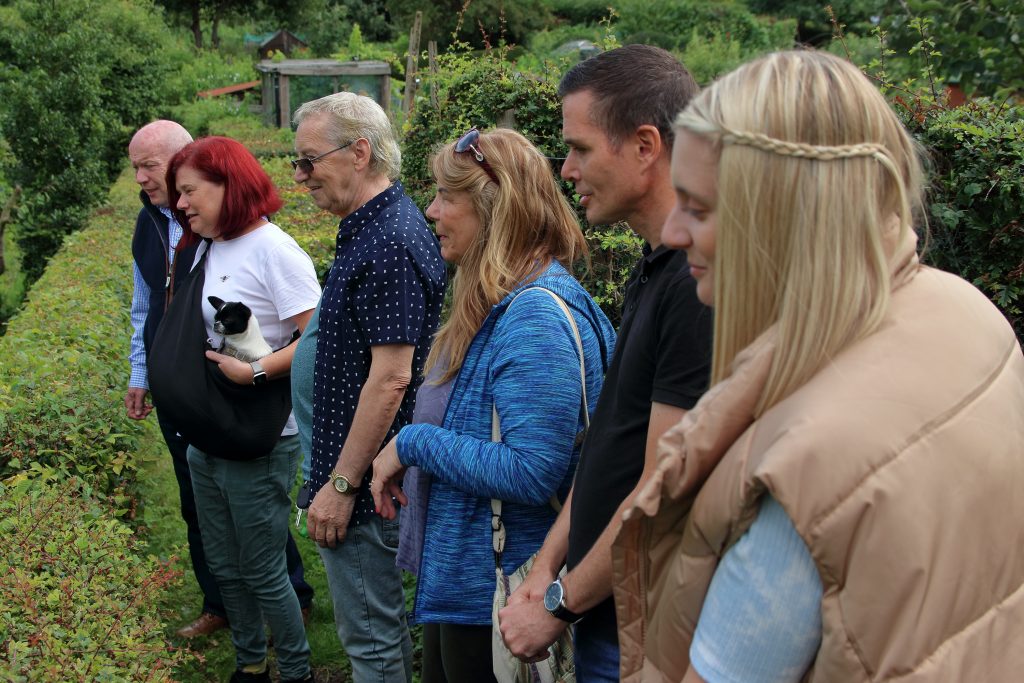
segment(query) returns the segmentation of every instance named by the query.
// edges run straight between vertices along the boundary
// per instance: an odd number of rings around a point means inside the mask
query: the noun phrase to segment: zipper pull
[[[167,274],[165,281],[165,290],[169,289],[171,282],[171,276]]]

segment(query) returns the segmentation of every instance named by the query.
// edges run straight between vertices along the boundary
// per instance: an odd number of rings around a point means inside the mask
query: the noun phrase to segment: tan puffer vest
[[[953,275],[915,267],[907,282],[894,291],[888,318],[877,332],[847,349],[812,380],[753,422],[753,401],[764,382],[774,342],[768,332],[739,356],[732,376],[712,389],[692,412],[663,438],[658,469],[630,512],[614,550],[623,681],[680,681],[689,666],[689,648],[709,582],[722,555],[751,525],[765,490],[780,501],[812,553],[823,584],[823,637],[817,658],[804,680],[819,682],[874,681],[1024,681],[1024,357],[1007,321],[977,290]]]

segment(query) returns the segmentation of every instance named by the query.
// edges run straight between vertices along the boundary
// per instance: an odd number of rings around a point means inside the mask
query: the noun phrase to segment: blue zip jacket
[[[521,286],[493,307],[472,342],[452,390],[443,425],[414,424],[404,427],[397,437],[397,451],[403,465],[417,465],[433,476],[414,613],[417,622],[490,625],[495,579],[492,545],[490,498],[501,498],[507,537],[502,563],[505,572],[512,572],[539,549],[557,514],[548,501],[555,493],[563,501],[570,488],[579,455],[576,436],[583,429],[579,361],[572,329],[560,306],[544,291],[520,291],[539,286],[556,293],[571,309],[582,340],[586,365],[588,413],[595,407],[616,338],[610,322],[586,291],[561,265],[554,263],[535,281]],[[502,442],[491,442],[492,403],[499,414]]]

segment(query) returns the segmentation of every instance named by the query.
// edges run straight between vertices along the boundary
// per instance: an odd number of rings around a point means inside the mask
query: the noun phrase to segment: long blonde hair
[[[918,149],[880,93],[855,66],[825,52],[797,51],[772,54],[743,66],[718,81],[699,95],[677,119],[676,126],[709,139],[719,150],[714,299],[716,309],[711,383],[725,379],[737,354],[775,323],[778,333],[773,363],[757,409],[759,415],[803,384],[842,349],[876,329],[888,310],[891,286],[890,260],[894,244],[901,243],[913,226],[915,210],[920,208],[922,173]]]
[[[470,153],[454,153],[454,142],[441,147],[430,161],[436,183],[450,191],[469,193],[482,226],[478,239],[461,258],[453,283],[453,292],[450,316],[438,332],[426,364],[428,370],[440,361],[447,365],[440,381],[454,377],[460,369],[469,346],[491,308],[523,281],[539,274],[539,266],[553,258],[568,269],[576,259],[586,255],[586,243],[571,207],[558,189],[550,163],[524,136],[512,130],[496,129],[480,133],[479,148],[500,183],[495,183]]]

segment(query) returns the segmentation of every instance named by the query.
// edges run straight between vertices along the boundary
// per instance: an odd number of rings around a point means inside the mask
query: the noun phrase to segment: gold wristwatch
[[[347,477],[336,472],[330,472],[329,479],[337,493],[349,495],[359,493],[360,487],[352,484]]]

